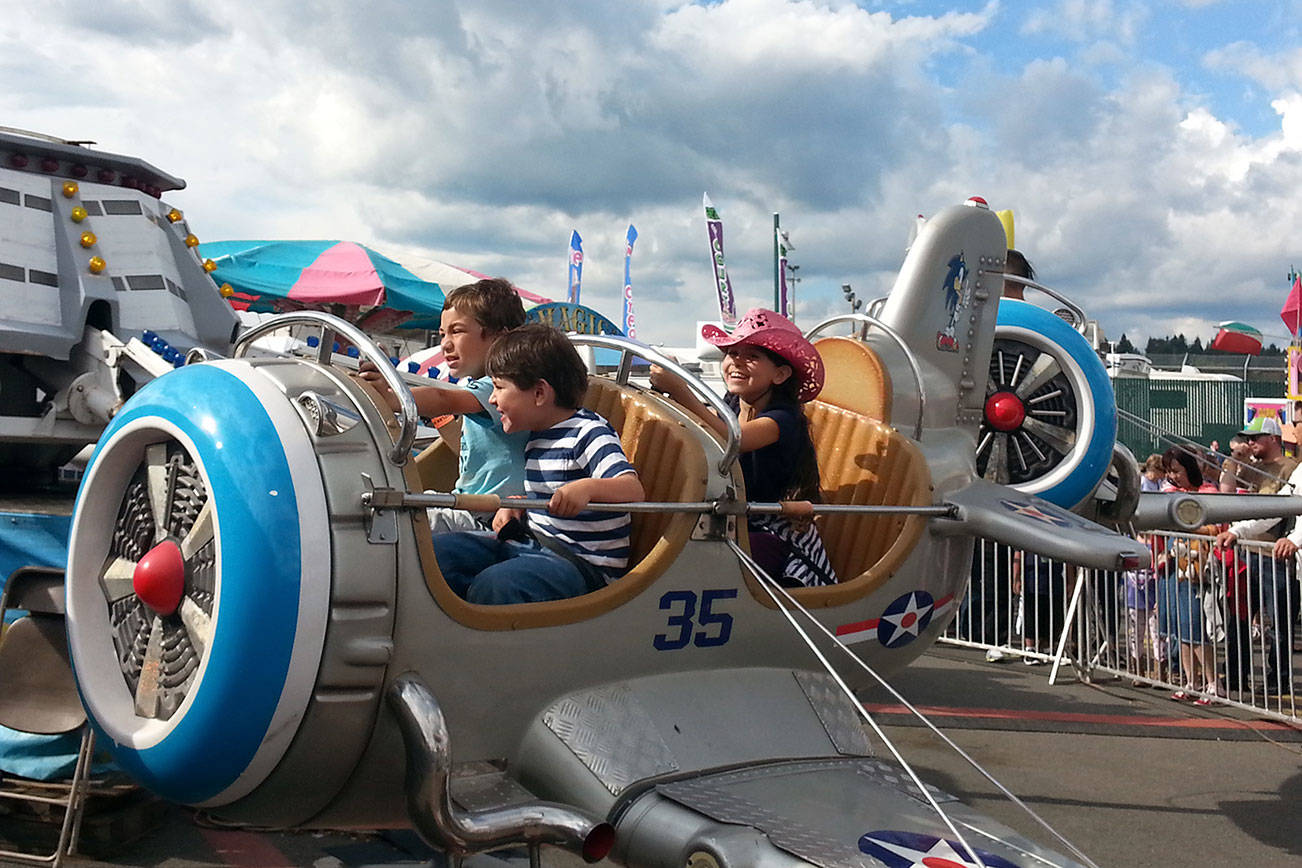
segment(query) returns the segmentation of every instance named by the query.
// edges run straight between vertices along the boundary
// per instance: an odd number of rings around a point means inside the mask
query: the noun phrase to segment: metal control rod
[[[724,500],[715,502],[636,502],[616,503],[590,502],[584,509],[601,512],[684,513],[728,515],[772,515],[867,514],[916,515],[936,517],[954,517],[957,508],[950,506],[862,505],[846,504],[818,504],[802,501],[751,503]],[[362,493],[363,508],[382,509],[422,509],[432,507],[447,507],[474,512],[494,512],[501,508],[532,510],[547,510],[550,500],[542,498],[502,498],[496,495],[425,493],[411,493],[394,489],[376,489]]]

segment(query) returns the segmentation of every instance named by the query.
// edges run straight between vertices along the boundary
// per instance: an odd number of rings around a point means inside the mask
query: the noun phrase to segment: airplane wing
[[[954,519],[932,519],[931,530],[940,535],[966,535],[982,537],[1049,557],[1089,567],[1112,570],[1133,568],[1151,557],[1145,545],[1032,495],[1025,494],[1005,486],[979,479],[945,497],[944,502],[956,509]]]
[[[1177,492],[1150,493],[1141,494],[1134,515],[1129,523],[1137,530],[1164,529],[1190,531],[1207,524],[1231,522],[1247,519],[1302,516],[1302,496],[1279,494],[1201,494]]]

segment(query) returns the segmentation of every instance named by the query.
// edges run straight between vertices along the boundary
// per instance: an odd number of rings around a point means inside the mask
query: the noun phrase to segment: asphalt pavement
[[[901,693],[985,769],[1102,868],[1164,864],[1195,866],[1249,865],[1266,868],[1302,865],[1302,731],[1228,707],[1201,708],[1169,700],[1167,693],[1110,682],[1086,685],[1064,671],[1057,685],[1048,685],[1048,667],[986,662],[979,651],[939,645],[894,679]],[[91,824],[88,843],[101,855],[65,861],[77,867],[196,868],[235,866],[430,866],[432,853],[411,833],[249,831],[213,828],[187,809],[156,805],[123,812],[131,822]],[[925,780],[1034,839],[1053,844],[1049,834],[879,687],[861,697],[885,733]],[[879,756],[890,755],[874,734]]]

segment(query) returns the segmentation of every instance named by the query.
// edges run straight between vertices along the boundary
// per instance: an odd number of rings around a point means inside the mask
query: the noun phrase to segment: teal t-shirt
[[[483,409],[479,412],[463,415],[459,461],[459,477],[456,492],[474,494],[520,495],[524,493],[525,465],[525,447],[531,435],[528,430],[509,434],[503,431],[499,413],[489,402],[493,386],[490,376],[464,381],[463,385],[475,395]]]

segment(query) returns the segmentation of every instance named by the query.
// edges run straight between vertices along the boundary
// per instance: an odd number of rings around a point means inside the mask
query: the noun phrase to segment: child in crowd
[[[456,386],[417,386],[411,390],[421,416],[461,415],[463,419],[459,451],[459,477],[454,492],[474,494],[522,495],[524,488],[524,453],[528,431],[505,432],[498,412],[489,399],[494,385],[484,371],[489,348],[502,335],[526,322],[521,299],[506,279],[493,278],[458,287],[446,295],[440,323],[441,344],[450,374],[463,380]],[[463,510],[440,508],[427,510],[433,532],[487,528],[478,516]],[[394,410],[399,409],[397,397],[388,389],[378,371],[368,362],[361,363],[359,376],[379,390]]]
[[[1177,540],[1156,557],[1155,566],[1158,582],[1159,629],[1162,635],[1178,640],[1180,670],[1184,687],[1172,694],[1171,698],[1178,701],[1188,700],[1204,706],[1212,702],[1208,697],[1195,698],[1194,692],[1200,688],[1213,695],[1225,695],[1219,683],[1214,643],[1223,638],[1217,589],[1208,568],[1211,559],[1209,546],[1197,538]],[[1198,458],[1185,449],[1173,447],[1164,454],[1167,465],[1167,491],[1210,493],[1218,491],[1218,486],[1204,478]],[[1218,529],[1213,524],[1197,529],[1195,536],[1216,536]]]
[[[1149,455],[1144,464],[1141,482],[1141,492],[1157,492],[1162,490],[1162,484],[1165,478],[1165,460],[1161,454],[1155,453]]]
[[[1157,581],[1153,566],[1157,556],[1156,539],[1140,533],[1137,537],[1138,542],[1148,545],[1153,553],[1148,561],[1141,568],[1125,572],[1124,577],[1126,612],[1126,633],[1131,671],[1136,675],[1160,680],[1162,676],[1160,669],[1165,660],[1164,646],[1159,636],[1157,613]],[[1142,682],[1135,680],[1132,686],[1139,686]]]
[[[643,500],[643,487],[610,424],[593,412],[578,408],[588,385],[586,368],[570,341],[558,330],[542,324],[529,324],[501,335],[488,351],[486,366],[493,385],[490,401],[500,415],[502,428],[508,434],[523,432],[528,436],[525,452],[525,495],[551,499],[547,512],[500,509],[492,521],[494,532],[437,534],[433,541],[437,562],[450,588],[472,603],[502,604],[564,599],[599,589],[626,572],[630,548],[630,515],[585,509],[591,502],[618,503]]]
[[[825,373],[820,355],[792,322],[774,311],[758,308],[747,311],[731,335],[714,325],[703,326],[703,338],[724,350],[722,368],[728,401],[741,421],[741,466],[748,499],[757,503],[790,500],[821,501],[820,479],[815,453],[801,405],[815,397],[822,388]],[[835,584],[837,579],[813,520],[764,515],[748,517],[751,553],[763,570],[787,588]],[[721,435],[727,433],[725,424],[694,396],[683,381],[659,368],[651,369],[651,384],[697,414]]]

